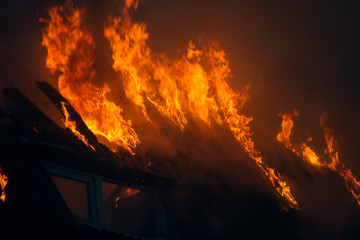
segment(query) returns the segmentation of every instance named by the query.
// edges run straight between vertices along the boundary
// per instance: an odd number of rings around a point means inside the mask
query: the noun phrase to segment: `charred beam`
[[[6,104],[5,108],[8,113],[16,117],[22,121],[28,126],[32,128],[35,128],[39,130],[44,133],[52,132],[58,136],[63,136],[64,134],[61,128],[52,120],[45,114],[32,102],[21,92],[15,88],[4,88],[2,91]],[[5,110],[1,110],[4,112],[5,114]]]
[[[56,141],[70,146],[75,149],[78,149],[83,151],[88,148],[80,141],[75,140],[72,133],[63,129],[43,112],[21,92],[15,88],[4,88],[2,91],[5,101],[5,109],[0,108],[0,117],[3,117],[1,121],[8,121],[15,126],[20,133],[31,136],[34,139],[52,142]]]
[[[96,137],[87,126],[80,115],[67,99],[62,96],[56,89],[46,82],[38,82],[37,85],[39,88],[60,111],[64,116],[62,101],[64,104],[65,102],[65,107],[72,120],[76,122],[76,130],[80,132],[88,141],[90,145],[94,147],[97,152],[101,153],[105,153],[104,147],[99,144]]]

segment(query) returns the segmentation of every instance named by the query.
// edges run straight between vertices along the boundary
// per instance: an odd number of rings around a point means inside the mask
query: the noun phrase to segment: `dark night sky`
[[[314,138],[313,145],[317,152],[323,152],[324,144],[319,119],[320,115],[325,112],[339,142],[340,159],[352,170],[355,176],[360,176],[360,160],[358,156],[360,129],[359,95],[360,65],[360,8],[355,1],[275,1],[253,1],[189,0],[176,1],[160,0],[144,0],[135,14],[133,19],[146,22],[150,33],[149,43],[155,52],[165,52],[171,56],[175,56],[179,49],[184,50],[190,40],[200,45],[206,44],[208,40],[216,40],[227,55],[232,73],[231,85],[233,89],[239,89],[246,83],[251,83],[251,99],[245,106],[245,113],[254,117],[252,127],[255,133],[261,133],[273,139],[280,128],[281,120],[278,116],[278,112],[290,112],[294,107],[300,110],[300,117],[295,119],[294,134],[302,142],[306,132]],[[41,25],[38,21],[38,13],[41,15],[46,7],[52,6],[57,1],[21,1],[1,1],[0,6],[0,81],[0,86],[16,86],[31,98],[40,95],[33,83],[40,80],[54,81],[45,67],[45,50],[41,46]],[[121,1],[111,0],[104,3],[83,0],[74,2],[79,6],[88,5],[86,21],[92,26],[98,49],[108,49],[107,42],[102,35],[102,26],[108,14],[116,12],[115,6]],[[21,65],[32,73],[38,76],[38,80],[30,81],[19,80],[13,69],[8,67],[10,61]],[[111,68],[111,57],[104,58],[96,62],[97,72]],[[31,99],[41,103],[41,100]]]

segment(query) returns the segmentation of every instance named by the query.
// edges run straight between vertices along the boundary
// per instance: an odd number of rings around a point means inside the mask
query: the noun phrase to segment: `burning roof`
[[[271,126],[266,120],[252,116],[252,112],[269,112],[276,117],[282,106],[266,109],[249,109],[251,86],[260,91],[255,81],[234,83],[234,66],[230,61],[229,47],[212,40],[187,41],[176,53],[158,49],[151,34],[151,23],[137,20],[137,14],[142,14],[141,1],[132,0],[117,3],[117,9],[109,12],[99,11],[100,17],[94,18],[93,5],[84,6],[80,3],[69,1],[65,3],[42,7],[36,17],[37,31],[37,45],[41,50],[43,73],[33,77],[39,91],[29,98],[16,88],[7,87],[1,92],[6,103],[0,117],[11,124],[3,124],[4,128],[11,126],[10,136],[15,139],[11,154],[17,152],[16,148],[25,149],[33,158],[38,157],[48,163],[137,185],[159,189],[163,192],[161,196],[178,229],[177,234],[185,238],[228,237],[238,232],[237,226],[244,225],[242,229],[250,236],[278,236],[310,239],[319,232],[324,239],[331,234],[326,231],[314,229],[318,222],[324,224],[329,220],[334,226],[338,224],[337,216],[343,216],[346,228],[349,221],[356,225],[351,231],[358,232],[360,186],[355,169],[350,170],[338,147],[334,132],[328,126],[322,117],[319,129],[323,131],[325,151],[319,150],[320,141],[315,140],[307,133],[304,142],[294,131],[302,131],[304,126],[294,127],[293,117],[299,117],[300,111],[295,109],[290,113],[279,113],[283,123],[275,120],[269,136],[257,130],[259,125]],[[31,74],[16,62],[6,59],[5,68],[17,73],[14,78],[18,79]],[[139,193],[138,188],[119,188],[120,195],[113,194],[117,205],[121,200]],[[11,186],[13,168],[5,163],[4,170],[10,169],[10,175],[0,175],[2,194],[7,181]],[[309,131],[316,129],[317,124],[312,124]],[[170,179],[177,179],[178,185],[173,189],[175,181]],[[12,74],[4,74],[6,79]],[[40,104],[34,102],[41,98]],[[311,225],[313,217],[316,224]]]

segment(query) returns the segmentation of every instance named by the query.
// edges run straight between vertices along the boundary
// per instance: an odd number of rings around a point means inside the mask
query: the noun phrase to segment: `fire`
[[[294,146],[290,141],[290,136],[293,125],[292,116],[299,116],[299,113],[295,108],[292,114],[286,113],[280,113],[279,115],[282,119],[282,130],[277,136],[277,140],[282,143],[286,147],[292,151],[305,161],[309,163],[314,166],[327,168],[332,170],[338,173],[344,180],[347,188],[352,194],[360,206],[360,182],[354,176],[351,170],[345,168],[344,164],[340,162],[338,153],[337,149],[337,141],[335,138],[333,130],[329,129],[325,124],[325,115],[320,116],[320,124],[323,129],[324,133],[324,137],[326,144],[327,148],[324,152],[329,156],[331,162],[320,161],[318,155],[304,142],[299,146]],[[311,141],[311,137],[310,139],[307,141]]]
[[[323,152],[328,155],[331,161],[331,162],[326,166],[333,170],[336,171],[336,170],[339,166],[340,165],[338,153],[336,149],[337,144],[337,140],[335,139],[333,131],[326,126],[325,123],[325,115],[322,115],[320,119],[320,125],[322,126],[324,133],[324,137],[327,147],[327,149]]]
[[[337,148],[337,141],[335,138],[333,130],[328,128],[325,124],[325,115],[322,115],[320,119],[320,125],[322,126],[324,133],[324,137],[327,147],[325,152],[329,157],[331,161],[327,166],[329,168],[337,172],[344,180],[347,188],[352,194],[356,200],[359,206],[360,204],[360,181],[357,180],[353,174],[350,169],[345,168],[344,164],[340,162],[338,153]]]
[[[292,148],[292,145],[290,141],[290,135],[294,124],[292,120],[292,117],[297,116],[299,116],[299,112],[297,109],[293,109],[293,113],[292,114],[288,113],[280,113],[279,115],[282,119],[282,125],[281,123],[282,130],[277,136],[277,140],[281,142],[288,148]]]
[[[0,187],[1,191],[0,200],[1,201],[5,202],[6,197],[5,188],[8,182],[8,179],[6,175],[2,172],[1,167],[0,170]]]
[[[302,150],[302,155],[305,160],[311,164],[317,166],[322,166],[324,165],[319,162],[319,158],[315,152],[308,146],[303,142],[301,146]]]
[[[63,113],[65,117],[63,120],[65,127],[69,128],[75,135],[76,136],[87,146],[91,148],[91,149],[95,151],[95,148],[89,144],[87,139],[86,139],[84,135],[82,135],[77,129],[76,130],[77,126],[75,121],[71,121],[70,118],[71,118],[66,108],[66,103],[62,101],[61,104],[62,113]]]
[[[276,191],[289,202],[290,206],[297,208],[298,204],[290,192],[290,188],[275,170],[266,165],[262,160],[261,153],[255,146],[249,124],[254,119],[239,113],[249,98],[250,84],[246,84],[240,92],[233,91],[227,82],[230,77],[230,66],[225,53],[217,43],[211,42],[205,47],[197,48],[193,42],[189,42],[186,53],[181,54],[177,59],[171,59],[164,53],[153,53],[147,42],[149,36],[145,23],[134,23],[129,13],[131,8],[137,10],[139,1],[126,0],[120,17],[110,17],[104,28],[104,35],[109,41],[112,53],[113,63],[113,69],[120,74],[126,96],[138,107],[148,121],[152,121],[151,116],[147,110],[146,103],[150,103],[155,106],[161,115],[170,119],[174,125],[184,130],[188,122],[189,117],[208,125],[217,124],[227,126],[248,155],[253,159],[269,179]],[[133,122],[124,120],[122,116],[122,109],[107,99],[106,94],[110,92],[109,86],[105,84],[101,87],[92,84],[92,80],[95,74],[94,63],[94,56],[95,43],[91,35],[81,27],[82,10],[74,9],[72,2],[68,1],[65,6],[56,6],[48,10],[49,19],[41,21],[47,24],[43,31],[43,40],[42,44],[47,50],[46,65],[53,74],[58,74],[58,87],[60,92],[74,107],[79,113],[90,130],[96,135],[105,137],[110,142],[123,147],[133,154],[133,150],[140,142],[137,135],[131,126]],[[62,105],[65,117],[64,122],[86,145],[88,140],[76,130],[76,124],[69,120],[66,110],[66,106]]]
[[[136,194],[137,194],[141,191],[140,190],[128,187],[124,189],[115,199],[115,208],[116,206],[117,208],[119,203],[118,203],[120,199],[124,199]]]
[[[229,62],[226,58],[225,53],[216,43],[210,42],[209,46],[198,50],[193,42],[189,42],[186,54],[182,54],[178,59],[171,60],[164,54],[153,53],[147,42],[149,35],[145,24],[133,22],[129,14],[130,7],[137,8],[137,2],[128,1],[122,11],[122,17],[111,17],[104,29],[104,35],[109,41],[113,55],[113,69],[120,73],[123,80],[126,95],[142,112],[147,119],[151,119],[145,105],[145,101],[151,102],[163,116],[170,118],[174,124],[183,130],[188,122],[187,114],[211,126],[212,120],[218,124],[228,126],[236,139],[242,146],[248,154],[268,177],[277,192],[288,201],[291,206],[297,208],[298,204],[290,192],[290,188],[273,169],[267,166],[262,160],[260,151],[255,149],[255,145],[251,137],[252,133],[248,124],[254,119],[238,113],[248,100],[250,84],[245,85],[240,93],[234,92],[227,82],[230,76]]]
[[[278,115],[282,118],[282,122],[281,124],[282,130],[278,133],[277,138],[278,141],[284,144],[284,146],[293,152],[305,161],[314,166],[323,166],[323,164],[319,162],[319,158],[315,152],[304,142],[299,146],[295,146],[291,143],[290,138],[291,132],[294,124],[292,118],[293,116],[297,117],[299,116],[299,112],[297,109],[293,109],[293,113],[281,113]],[[308,140],[309,143],[311,140],[311,136]]]
[[[133,154],[133,150],[140,142],[137,135],[131,126],[133,122],[124,120],[122,116],[122,109],[107,99],[106,94],[110,92],[108,85],[100,87],[93,85],[91,81],[95,74],[93,64],[95,44],[91,35],[81,28],[81,18],[83,11],[74,8],[72,2],[68,1],[66,5],[53,7],[48,10],[49,19],[39,19],[46,24],[42,35],[43,39],[42,44],[47,50],[46,65],[53,74],[58,74],[58,87],[60,92],[74,107],[79,113],[88,127],[94,134],[103,136],[110,142],[123,147]],[[76,127],[70,128],[74,131]],[[80,135],[74,132],[78,137]]]

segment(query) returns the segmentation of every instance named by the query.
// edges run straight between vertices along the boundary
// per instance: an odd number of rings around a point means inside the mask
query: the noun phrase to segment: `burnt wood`
[[[89,144],[93,146],[98,153],[102,153],[103,154],[108,151],[104,146],[99,144],[96,137],[87,126],[80,115],[67,99],[62,96],[55,88],[46,82],[38,82],[37,85],[39,88],[60,111],[64,115],[61,102],[65,103],[66,110],[67,110],[72,120],[76,122],[76,130],[77,130],[88,140]]]

